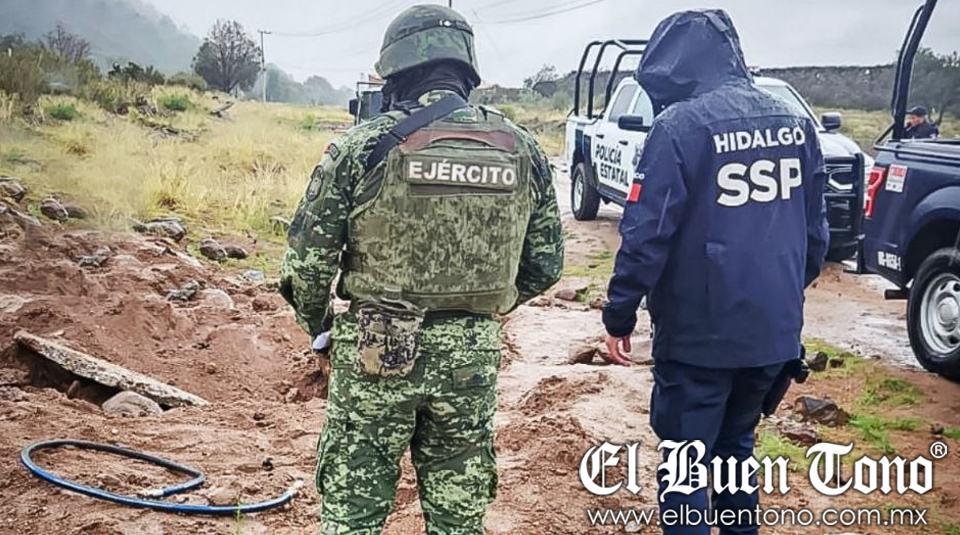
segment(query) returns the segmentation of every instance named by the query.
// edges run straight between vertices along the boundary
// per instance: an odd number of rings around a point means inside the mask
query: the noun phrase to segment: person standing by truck
[[[906,129],[904,135],[904,139],[936,139],[939,135],[939,129],[935,124],[928,122],[927,117],[928,114],[926,108],[922,106],[916,106],[907,111],[906,120]]]
[[[328,147],[291,224],[279,288],[314,341],[314,349],[324,352],[332,328],[331,377],[324,426],[319,443],[316,483],[323,500],[321,535],[375,535],[381,532],[394,503],[402,454],[410,448],[428,535],[482,535],[485,512],[496,494],[497,472],[493,441],[493,419],[497,406],[496,380],[500,362],[500,324],[493,315],[506,313],[552,286],[563,272],[563,237],[550,166],[534,138],[498,113],[468,104],[466,99],[479,82],[472,26],[457,12],[439,5],[419,5],[402,12],[388,27],[377,66],[391,110],[355,127]],[[351,301],[349,311],[334,317],[330,300],[331,283],[340,270],[339,296]]]
[[[603,313],[611,361],[629,366],[630,337],[635,328],[638,305],[645,296],[654,326],[654,379],[650,415],[652,427],[662,441],[703,441],[708,458],[735,458],[741,462],[753,455],[754,431],[768,397],[786,369],[800,358],[805,287],[818,277],[829,244],[824,205],[825,172],[815,124],[784,101],[753,86],[733,23],[723,10],[678,12],[660,23],[650,39],[637,71],[637,80],[653,101],[656,117],[640,159],[620,228],[622,240]],[[660,497],[661,519],[666,511],[708,510],[708,496],[703,489],[690,495],[670,493]],[[758,502],[757,494],[721,493],[711,499],[715,512],[754,510]],[[710,534],[710,526],[663,525],[664,534]],[[757,534],[757,520],[740,525],[721,527],[720,534]],[[661,493],[668,485],[663,470],[659,476]]]

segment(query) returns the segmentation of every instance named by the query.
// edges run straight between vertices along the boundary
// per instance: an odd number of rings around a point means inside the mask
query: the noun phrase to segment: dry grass
[[[856,141],[867,153],[874,153],[873,148],[875,141],[890,125],[892,121],[890,114],[885,111],[838,110],[817,109],[818,114],[828,111],[839,111],[843,116],[843,123],[840,132]],[[960,120],[952,115],[946,115],[940,128],[942,138],[955,138],[960,137]]]
[[[157,88],[152,95],[154,102],[186,97],[192,103],[185,112],[159,116],[144,116],[133,110],[126,118],[107,113],[94,104],[69,97],[44,97],[41,107],[74,105],[80,116],[71,122],[44,121],[41,127],[33,127],[8,117],[0,122],[0,173],[20,176],[31,192],[33,203],[50,194],[79,201],[91,211],[98,226],[126,230],[132,219],[143,220],[159,215],[177,214],[201,232],[235,234],[252,233],[268,239],[280,239],[273,234],[272,216],[290,217],[302,195],[310,172],[321,156],[325,144],[337,134],[331,128],[310,130],[299,127],[308,117],[321,116],[329,123],[347,123],[350,119],[343,111],[241,102],[232,108],[230,122],[214,118],[207,112],[221,103],[203,95],[180,88]]]
[[[74,121],[43,120],[38,127],[15,118],[15,97],[0,94],[0,173],[20,176],[31,191],[30,200],[34,205],[47,194],[78,201],[94,215],[94,225],[126,230],[132,221],[170,214],[182,216],[197,233],[253,234],[265,240],[280,241],[269,218],[273,216],[290,217],[301,196],[311,169],[321,157],[323,148],[351,118],[341,109],[240,102],[231,110],[232,120],[226,121],[211,117],[208,112],[222,103],[225,95],[202,94],[178,87],[159,87],[150,94],[151,106],[161,109],[175,103],[185,111],[145,115],[133,108],[125,118],[106,112],[94,103],[69,97],[43,97],[38,109],[77,109]],[[557,156],[562,148],[565,114],[546,105],[516,104],[503,106],[502,111],[535,134],[549,155]],[[844,132],[867,148],[889,123],[886,113],[844,110]],[[942,127],[944,137],[960,136],[960,121],[953,118]]]

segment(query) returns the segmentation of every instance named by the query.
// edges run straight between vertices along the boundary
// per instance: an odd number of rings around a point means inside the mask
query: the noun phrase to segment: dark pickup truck
[[[917,10],[901,51],[896,76],[893,103],[894,124],[878,141],[876,162],[869,176],[863,226],[864,235],[858,257],[858,272],[879,274],[900,288],[886,292],[887,299],[908,299],[908,329],[911,346],[919,362],[928,370],[954,380],[960,380],[960,139],[904,140],[904,124],[914,58],[937,1],[926,0],[925,4]]]

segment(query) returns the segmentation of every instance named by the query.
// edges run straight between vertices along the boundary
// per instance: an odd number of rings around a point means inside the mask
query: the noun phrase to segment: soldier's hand
[[[319,334],[313,341],[311,348],[315,354],[322,356],[327,356],[331,345],[331,335],[329,331]]]
[[[608,351],[608,355],[603,355],[604,359],[612,364],[622,366],[629,367],[632,363],[628,355],[632,350],[630,336],[617,337],[606,335],[606,346]]]

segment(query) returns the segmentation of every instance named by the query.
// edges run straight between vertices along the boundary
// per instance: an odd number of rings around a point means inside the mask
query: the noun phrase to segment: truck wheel
[[[579,221],[590,221],[596,219],[600,204],[600,196],[596,188],[589,183],[586,177],[586,165],[582,162],[576,165],[573,173],[571,187],[571,206],[575,219]]]
[[[945,248],[932,253],[921,265],[910,292],[908,308],[908,332],[913,351],[924,368],[947,378],[960,381],[960,250]]]
[[[854,257],[857,251],[857,245],[851,245],[847,246],[842,246],[834,248],[830,248],[826,256],[826,260],[831,262],[838,263],[848,260]]]

